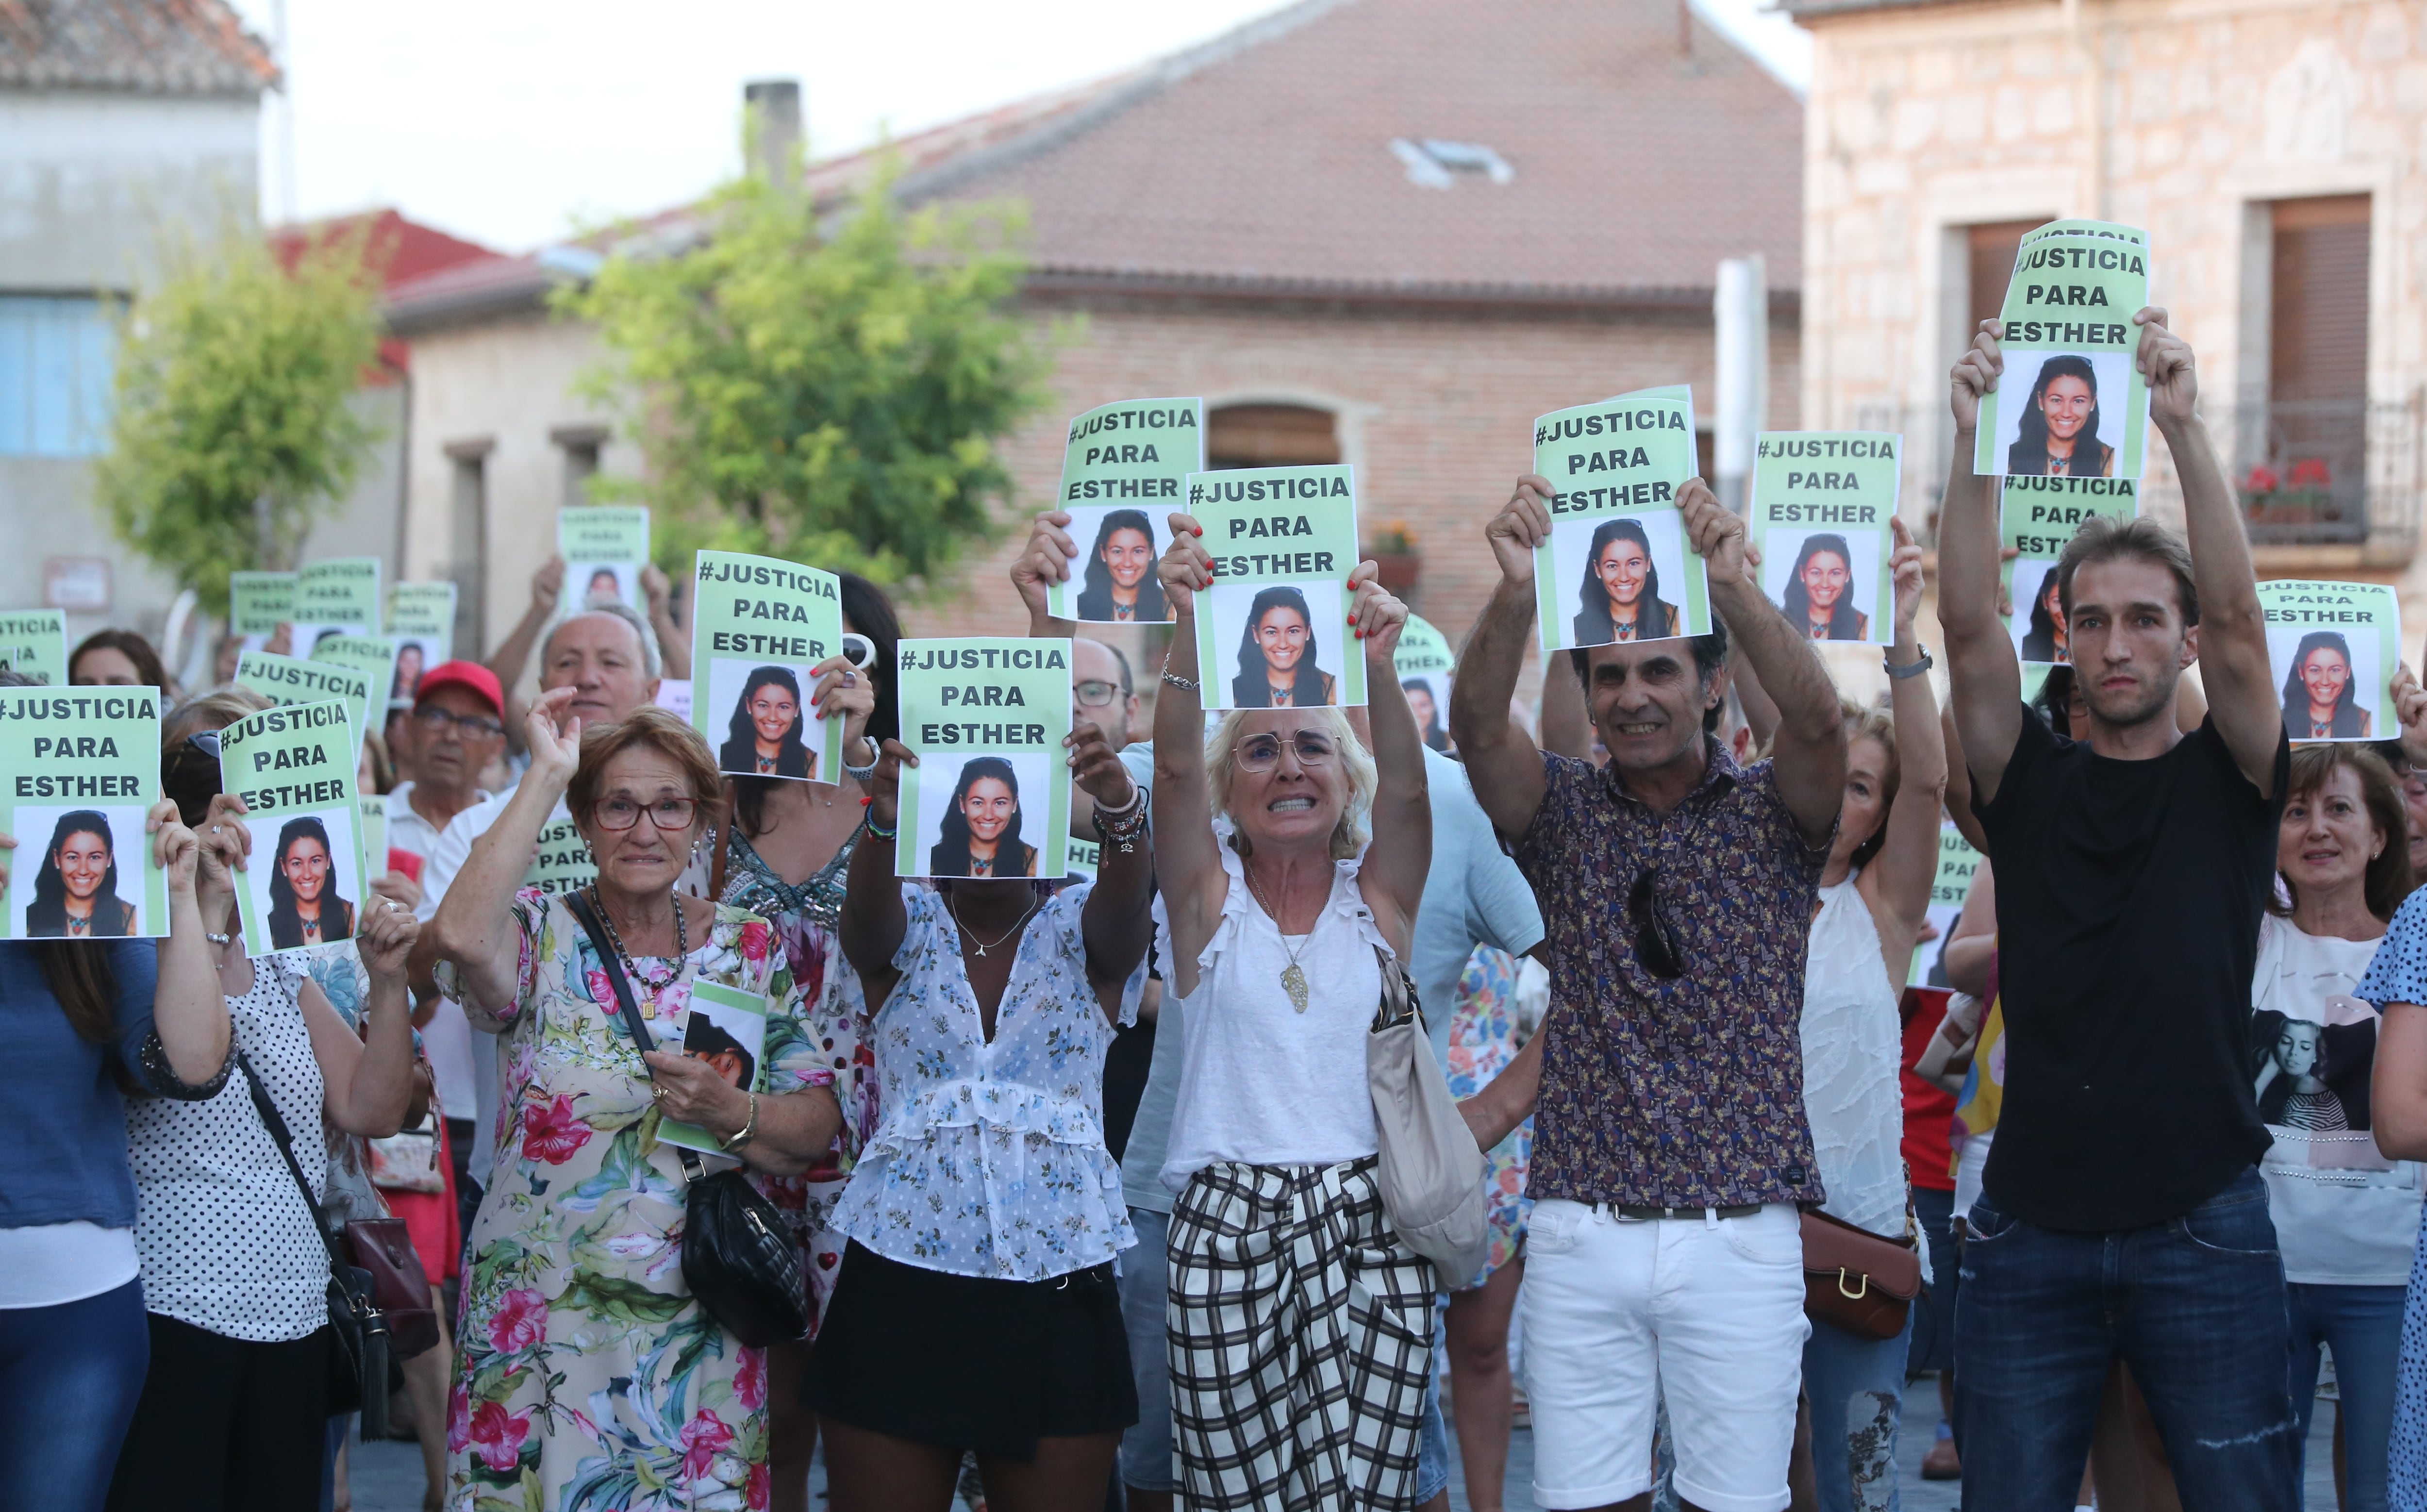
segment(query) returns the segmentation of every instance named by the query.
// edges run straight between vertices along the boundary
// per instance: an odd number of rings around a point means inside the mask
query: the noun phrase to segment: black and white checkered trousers
[[[1237,1508],[1314,1512],[1411,1508],[1432,1345],[1436,1282],[1433,1268],[1389,1231],[1371,1159],[1328,1166],[1261,1166],[1221,1162],[1198,1171],[1179,1196],[1170,1222],[1167,1322],[1173,1428],[1181,1478],[1181,1503],[1195,1512]]]

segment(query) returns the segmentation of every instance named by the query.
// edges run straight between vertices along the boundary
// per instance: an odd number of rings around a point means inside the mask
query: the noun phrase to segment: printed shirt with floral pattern
[[[1534,1196],[1618,1204],[1697,1208],[1825,1200],[1803,1104],[1800,1027],[1807,940],[1830,843],[1807,844],[1778,789],[1769,761],[1740,768],[1721,745],[1704,737],[1709,764],[1702,782],[1665,816],[1627,793],[1618,771],[1543,752],[1545,795],[1514,857],[1544,906],[1552,985],[1529,1189]],[[1629,893],[1645,869],[1656,866],[1660,906],[1681,944],[1685,971],[1673,981],[1654,977],[1639,960]]]

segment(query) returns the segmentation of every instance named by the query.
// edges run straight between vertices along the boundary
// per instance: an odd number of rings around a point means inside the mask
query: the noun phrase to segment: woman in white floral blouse
[[[963,1451],[975,1451],[991,1504],[1009,1512],[1099,1504],[1136,1399],[1111,1260],[1135,1241],[1101,1124],[1102,1065],[1116,1027],[1133,1021],[1147,973],[1151,863],[1142,795],[1096,725],[1081,723],[1065,740],[1077,785],[1094,799],[1103,847],[1098,880],[1060,891],[1028,881],[942,880],[934,892],[895,880],[892,843],[861,844],[855,852],[838,933],[873,1010],[860,1035],[876,1058],[879,1116],[833,1220],[850,1241],[809,1365],[806,1396],[822,1420],[835,1512],[949,1507]],[[867,835],[891,841],[904,746],[887,740],[876,771]]]
[[[477,1027],[499,1034],[498,1157],[473,1228],[449,1426],[449,1505],[460,1512],[641,1505],[765,1507],[770,1498],[765,1354],[736,1341],[692,1297],[681,1273],[684,1176],[659,1130],[669,1119],[704,1128],[757,1176],[797,1175],[830,1147],[841,1116],[804,1026],[802,1000],[766,919],[675,892],[675,883],[720,814],[722,783],[705,741],[672,715],[651,707],[586,732],[567,717],[573,688],[545,693],[529,717],[531,766],[502,816],[474,848],[435,917],[440,981]],[[765,998],[764,1092],[728,1084],[709,1063],[665,1048],[642,1055],[631,1042],[602,961],[562,899],[518,887],[539,833],[561,795],[594,854],[598,877],[587,890],[655,1039],[679,1046],[687,1030],[693,982],[709,981]]]

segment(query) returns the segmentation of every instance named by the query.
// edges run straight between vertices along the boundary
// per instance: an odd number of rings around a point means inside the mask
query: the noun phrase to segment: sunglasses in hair
[[[1627,907],[1637,925],[1636,946],[1639,961],[1653,977],[1663,980],[1676,980],[1685,970],[1683,951],[1674,927],[1666,917],[1656,887],[1658,869],[1655,865],[1640,872],[1630,892]]]

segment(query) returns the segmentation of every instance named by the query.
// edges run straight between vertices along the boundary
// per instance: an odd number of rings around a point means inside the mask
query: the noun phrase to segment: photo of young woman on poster
[[[2040,574],[2036,586],[2030,593],[2027,629],[2019,643],[2020,660],[2052,664],[2070,663],[2066,625],[2061,601],[2060,579],[2053,562],[2016,562],[2013,586],[2021,589],[2026,579],[2026,569],[2035,568]]]
[[[748,1090],[756,1087],[756,1058],[752,1051],[725,1026],[716,1021],[696,1000],[691,1008],[683,1046],[684,1055],[707,1063],[728,1086]]]
[[[2116,452],[2100,439],[2099,381],[2091,358],[2063,352],[2042,361],[2027,403],[2019,413],[2016,437],[2008,450],[2009,476],[2113,477]],[[2008,354],[2008,371],[2028,370],[2028,354]]]
[[[1869,616],[1859,610],[1853,574],[1853,554],[1844,536],[1822,531],[1806,537],[1798,554],[1782,597],[1782,608],[1788,621],[1815,641],[1863,641],[1867,638]]]
[[[1573,621],[1574,643],[1583,647],[1624,642],[1671,638],[1680,634],[1678,610],[1660,598],[1659,577],[1649,535],[1640,521],[1619,515],[1603,521],[1591,534],[1579,589],[1579,608]]]
[[[2371,713],[2356,702],[2357,685],[2349,642],[2339,632],[2320,630],[2304,634],[2295,649],[2283,688],[2283,716],[2288,736],[2294,740],[2367,738],[2371,734]]]
[[[1246,616],[1232,687],[1232,707],[1243,708],[1322,707],[1338,702],[1336,679],[1318,666],[1318,642],[1309,602],[1300,588],[1275,584],[1256,593]]]
[[[1425,744],[1437,752],[1447,753],[1448,738],[1429,681],[1421,675],[1402,678],[1401,683]]]
[[[928,875],[935,877],[1034,877],[1039,851],[1022,842],[1018,779],[1011,762],[1002,756],[972,756],[963,765],[953,789],[951,804],[941,821],[939,838],[931,849]]]
[[[407,639],[399,642],[388,700],[411,700],[415,695],[420,676],[425,670],[426,653],[420,641]]]
[[[124,937],[137,933],[138,909],[117,896],[119,877],[114,852],[114,837],[109,818],[99,810],[84,809],[64,812],[57,821],[35,880],[33,898],[25,909],[24,931],[26,937]],[[138,821],[131,833],[140,836],[139,810],[135,811]]]
[[[354,904],[340,895],[334,854],[328,829],[318,816],[303,815],[288,819],[280,830],[267,891],[271,905],[268,915],[273,951],[324,944],[352,938],[355,921]]]
[[[1118,509],[1105,512],[1084,567],[1083,585],[1077,598],[1078,618],[1091,622],[1165,622],[1172,616],[1153,571],[1158,555],[1148,516],[1137,509]]]
[[[757,668],[749,675],[731,715],[727,738],[719,753],[719,770],[725,772],[814,780],[819,756],[805,744],[806,710],[796,675],[786,666],[769,665]]]

